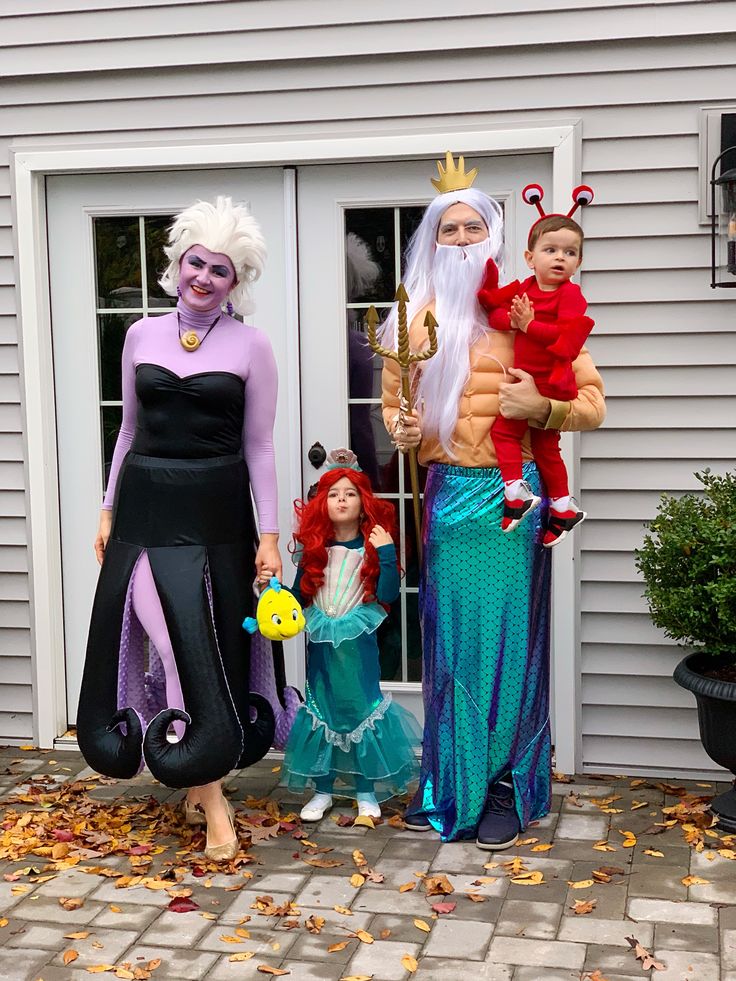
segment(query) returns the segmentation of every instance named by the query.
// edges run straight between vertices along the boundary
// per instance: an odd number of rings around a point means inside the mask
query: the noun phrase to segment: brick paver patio
[[[442,844],[435,833],[416,835],[386,820],[375,828],[349,826],[352,809],[343,806],[304,833],[294,822],[277,825],[262,801],[270,795],[283,821],[301,805],[276,786],[278,761],[267,760],[232,777],[226,784],[243,822],[250,821],[261,840],[245,848],[243,863],[224,872],[202,862],[200,837],[174,820],[170,808],[182,795],[156,784],[147,773],[125,783],[95,780],[78,753],[28,751],[0,749],[0,791],[3,801],[0,901],[0,979],[14,981],[81,981],[97,972],[103,977],[222,981],[282,976],[298,981],[338,981],[343,978],[379,981],[605,981],[651,978],[661,981],[736,981],[736,851],[729,838],[705,828],[695,798],[724,788],[694,783],[678,786],[654,780],[587,776],[554,785],[553,813],[525,832],[521,845],[502,853],[482,853],[471,843]],[[78,837],[100,801],[131,818],[98,837]],[[80,789],[75,817],[53,833],[57,789],[70,784]],[[145,831],[163,814],[167,834]],[[30,837],[37,843],[36,854],[18,854]],[[196,906],[179,913],[169,907],[177,899]],[[106,855],[113,839],[119,850]]]

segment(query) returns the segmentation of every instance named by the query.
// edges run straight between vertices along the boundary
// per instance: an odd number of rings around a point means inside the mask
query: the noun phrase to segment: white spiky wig
[[[265,243],[259,225],[244,205],[235,204],[230,197],[218,196],[214,203],[199,200],[176,216],[169,230],[169,245],[163,248],[169,263],[159,282],[163,289],[171,295],[176,295],[179,278],[181,257],[193,246],[199,245],[212,252],[227,255],[233,264],[237,282],[228,297],[235,311],[242,314],[252,313],[254,306],[251,295],[251,286],[262,274],[267,252]]]
[[[435,298],[438,321],[438,354],[422,366],[416,390],[417,401],[423,406],[423,424],[425,432],[436,437],[450,458],[456,458],[453,436],[457,423],[460,399],[470,373],[469,349],[486,333],[485,318],[474,295],[481,281],[486,258],[493,257],[503,277],[503,212],[499,204],[483,192],[471,188],[439,194],[429,205],[408,247],[405,261],[404,284],[410,300],[406,310],[409,325],[417,313]],[[442,296],[437,296],[435,277],[438,273],[437,258],[450,259],[450,254],[460,250],[453,246],[443,246],[444,258],[438,252],[437,233],[443,214],[456,203],[466,204],[482,217],[488,229],[488,239],[468,247],[465,253],[474,252],[473,261],[465,263],[462,271],[458,268],[451,285],[445,284]],[[397,328],[397,308],[395,304],[386,320],[381,340],[386,347],[395,347]],[[467,276],[473,274],[478,281],[469,282]]]

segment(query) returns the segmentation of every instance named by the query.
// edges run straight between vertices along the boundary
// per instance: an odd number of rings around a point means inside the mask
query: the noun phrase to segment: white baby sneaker
[[[360,817],[365,816],[373,818],[381,818],[381,810],[374,794],[364,793],[356,794],[358,807],[358,813]]]
[[[331,809],[333,804],[333,797],[329,794],[317,793],[312,799],[305,804],[300,813],[300,818],[306,822],[315,822],[321,820],[325,813]]]

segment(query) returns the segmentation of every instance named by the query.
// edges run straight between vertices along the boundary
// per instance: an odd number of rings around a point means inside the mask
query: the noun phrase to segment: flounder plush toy
[[[257,605],[255,618],[249,617],[244,620],[242,627],[253,635],[257,630],[266,638],[273,641],[281,641],[295,636],[305,628],[305,620],[301,606],[292,593],[283,587],[277,577],[272,577],[268,586],[261,595]]]

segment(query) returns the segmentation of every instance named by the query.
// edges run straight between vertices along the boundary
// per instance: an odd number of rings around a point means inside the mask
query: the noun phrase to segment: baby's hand
[[[372,529],[369,536],[369,541],[376,549],[383,545],[392,544],[393,540],[390,534],[380,525],[376,524]]]
[[[525,332],[531,322],[534,318],[534,308],[527,294],[514,297],[512,301],[510,313],[510,321],[512,329],[518,329]]]

